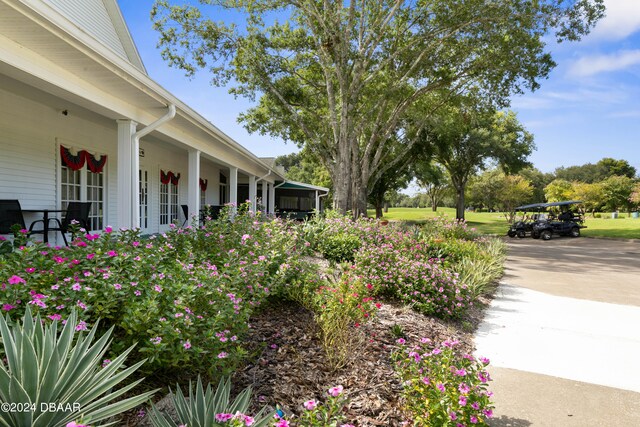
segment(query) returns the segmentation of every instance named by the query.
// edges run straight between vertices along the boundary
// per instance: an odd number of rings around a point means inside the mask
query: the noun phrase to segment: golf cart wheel
[[[540,236],[542,239],[546,241],[551,240],[552,236],[552,232],[549,230],[543,230],[540,234]]]
[[[533,233],[532,231],[532,238],[534,239],[538,239],[540,238],[540,234],[539,233],[534,231]]]
[[[575,238],[580,236],[580,228],[578,227],[573,227],[570,232],[570,236]]]
[[[509,237],[514,238],[516,236],[516,232],[514,231],[509,230],[507,234]]]
[[[525,231],[519,230],[516,234],[518,238],[525,238],[526,236],[526,235]]]

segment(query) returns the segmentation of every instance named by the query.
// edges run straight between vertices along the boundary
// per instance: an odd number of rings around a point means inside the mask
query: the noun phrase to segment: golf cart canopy
[[[515,210],[527,210],[542,209],[550,207],[565,206],[582,203],[582,201],[576,200],[569,201],[564,201],[545,203],[539,203],[524,205],[515,208]]]
[[[570,201],[564,201],[548,203],[545,204],[547,208],[548,207],[561,206],[566,206],[574,204],[579,204],[584,202],[577,200],[572,200]]]
[[[537,210],[546,207],[547,204],[545,203],[537,203],[533,204],[523,205],[515,208],[515,210],[521,210],[525,211],[530,210]]]

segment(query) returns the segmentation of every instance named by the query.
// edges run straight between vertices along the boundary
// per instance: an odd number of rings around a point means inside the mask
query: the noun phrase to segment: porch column
[[[265,181],[263,179],[262,183],[261,196],[262,205],[262,209],[264,214],[267,214],[267,205],[268,195],[267,188],[269,184]]]
[[[117,168],[118,174],[117,212],[118,216],[117,228],[131,228],[139,226],[133,221],[136,216],[133,211],[136,205],[134,201],[139,195],[135,192],[133,176],[134,172],[137,178],[138,171],[133,169],[134,163],[134,159],[137,160],[138,153],[134,143],[134,135],[136,131],[137,122],[127,119],[117,119],[117,125],[118,129],[117,133],[118,139],[118,164]]]
[[[268,190],[269,194],[268,201],[268,213],[271,214],[275,214],[275,183],[273,184],[269,184],[269,188]]]
[[[257,187],[256,176],[252,175],[249,175],[249,199],[251,203],[251,210],[255,213],[257,209],[257,205],[256,201],[257,195]]]
[[[199,184],[200,174],[200,156],[201,152],[199,150],[191,149],[188,154],[188,185],[187,200],[189,216],[187,219],[187,224],[191,224],[191,218],[194,214],[199,219],[200,205],[200,188]]]
[[[237,210],[238,200],[237,201],[238,189],[238,167],[229,167],[229,201],[232,205],[232,211],[234,214]]]

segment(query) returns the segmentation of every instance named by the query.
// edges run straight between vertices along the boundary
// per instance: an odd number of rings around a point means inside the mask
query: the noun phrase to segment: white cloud
[[[596,27],[592,33],[591,37],[600,39],[615,40],[621,40],[632,34],[640,29],[640,1],[636,0],[605,0],[606,15],[602,20],[597,23]]]
[[[617,71],[626,69],[633,66],[640,64],[640,50],[622,50],[611,54],[586,56],[581,58],[572,64],[569,69],[569,74],[573,76],[582,77],[590,76],[605,72]]]

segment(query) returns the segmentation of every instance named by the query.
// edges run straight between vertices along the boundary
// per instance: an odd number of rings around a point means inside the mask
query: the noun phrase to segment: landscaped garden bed
[[[250,385],[254,391],[246,411],[255,414],[262,406],[279,412],[270,425],[397,425],[412,420],[417,424],[434,425],[481,423],[491,414],[484,363],[472,359],[471,333],[480,315],[479,301],[502,271],[504,247],[494,240],[483,238],[463,224],[438,219],[418,228],[379,225],[374,221],[332,216],[301,224],[272,220],[246,213],[209,222],[202,228],[174,228],[165,235],[142,238],[135,230],[107,231],[101,235],[79,233],[71,248],[49,248],[17,239],[16,250],[1,257],[2,310],[16,321],[28,307],[48,324],[78,316],[75,333],[90,329],[101,319],[94,332],[98,337],[113,327],[113,341],[102,363],[105,367],[134,344],[126,363],[145,361],[130,378],[147,378],[133,390],[146,390],[186,382],[199,376],[214,383],[229,374],[236,392]],[[251,424],[247,419],[223,415],[215,425]],[[142,421],[130,410],[122,424],[150,423],[148,417]],[[428,411],[419,403],[431,393],[441,393],[442,400],[431,398]],[[79,411],[65,419],[90,423]]]

